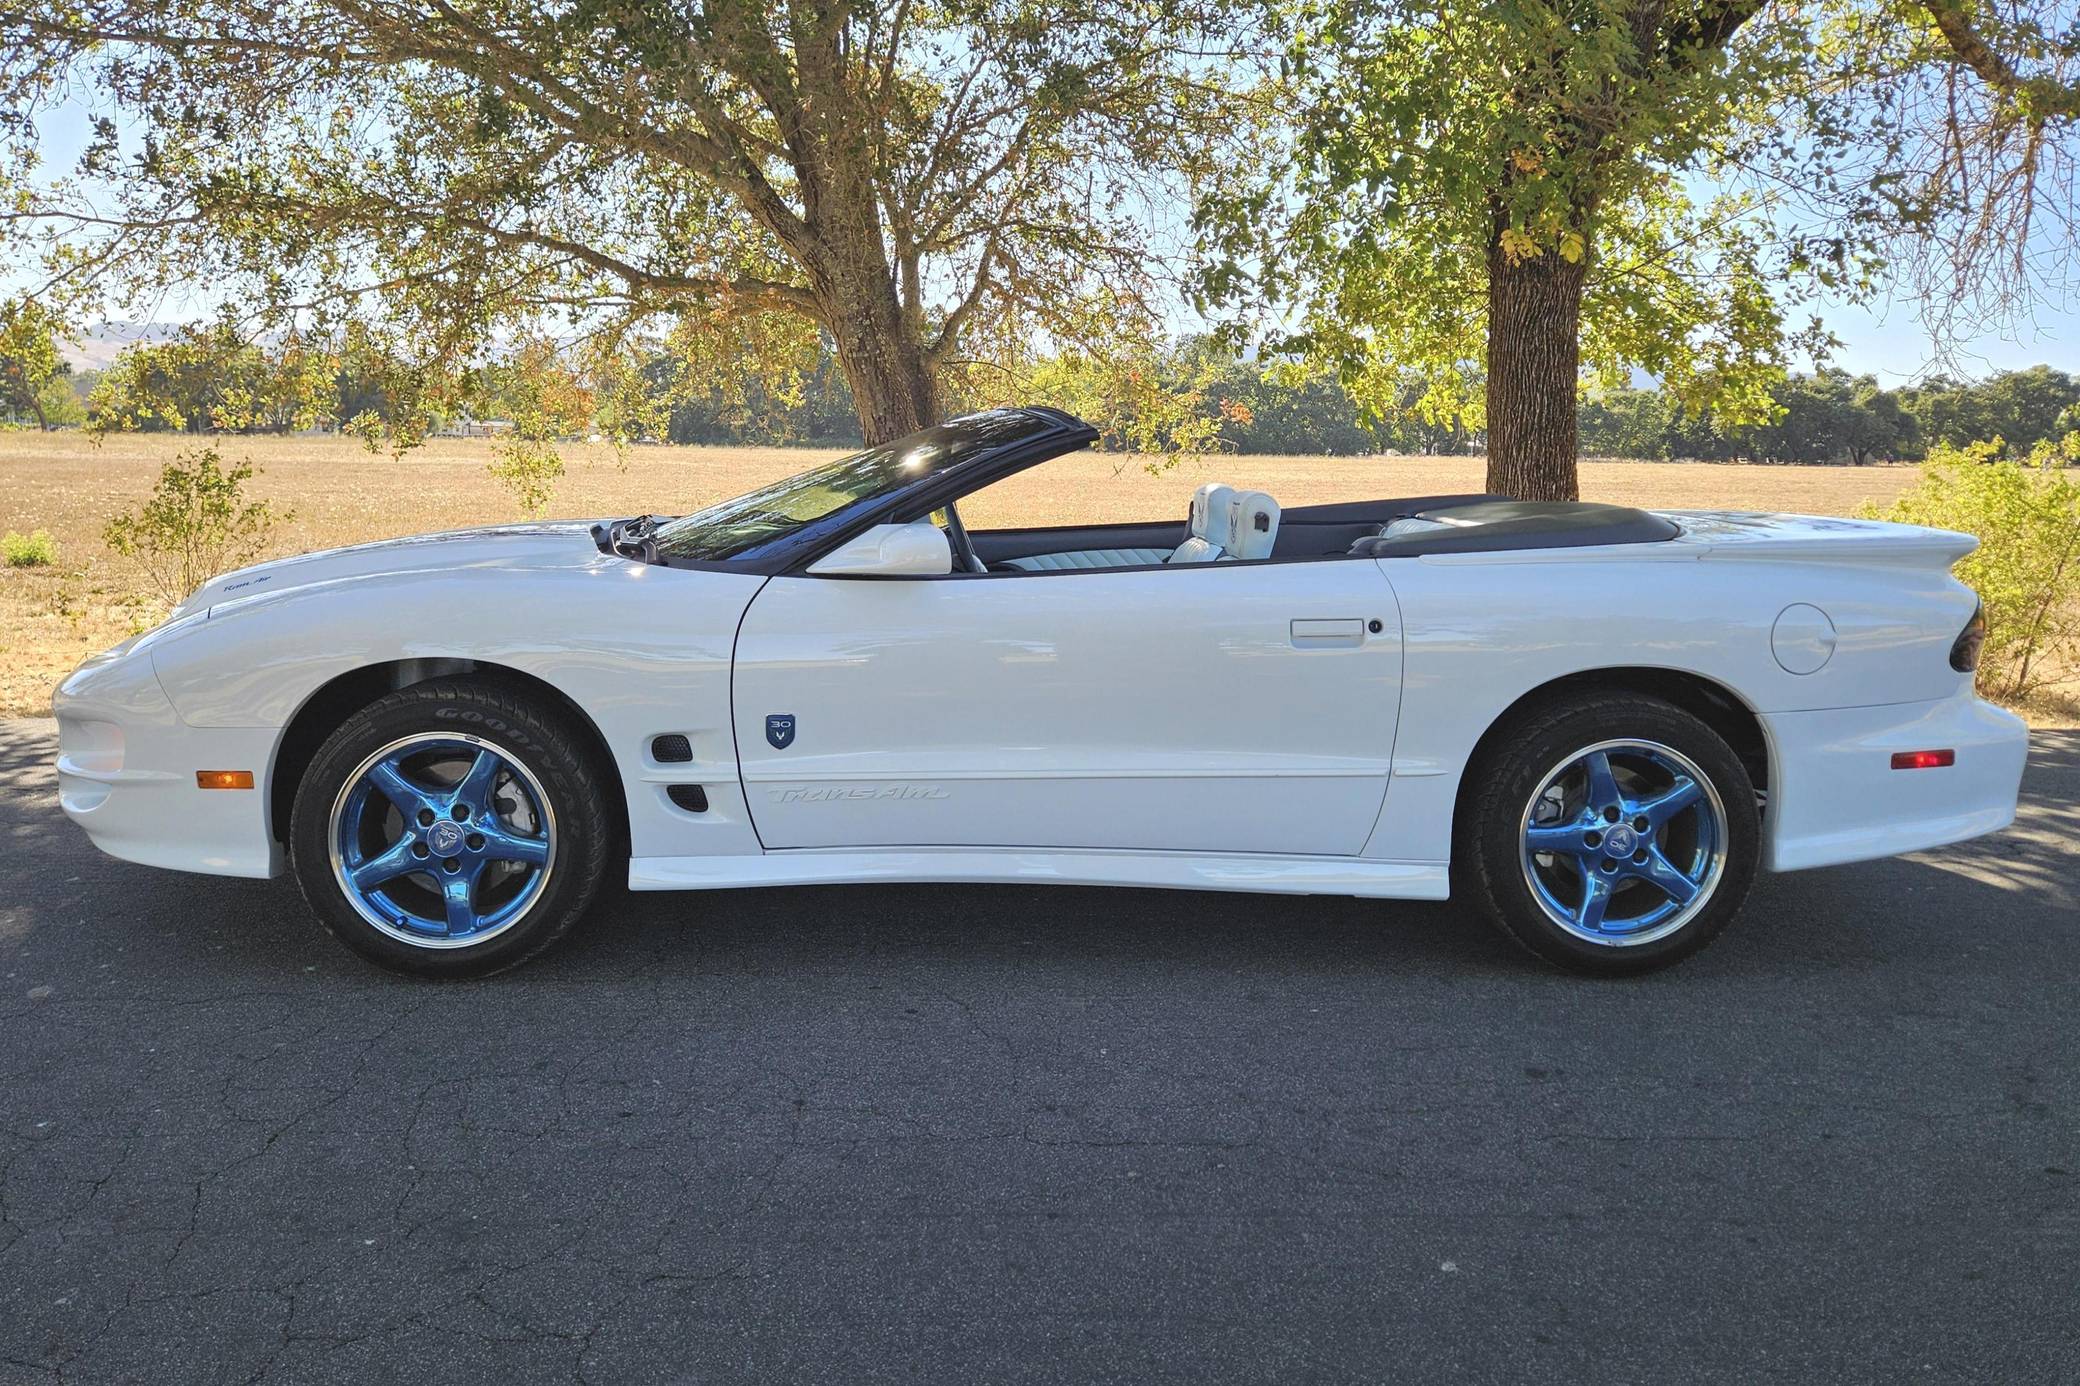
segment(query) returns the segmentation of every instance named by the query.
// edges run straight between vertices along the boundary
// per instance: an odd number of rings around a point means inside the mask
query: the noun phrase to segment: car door
[[[1129,849],[1323,855],[1356,855],[1374,823],[1386,785],[1400,692],[1400,624],[1391,588],[1374,562],[1328,560],[1050,573],[903,578],[775,577],[752,602],[739,629],[733,675],[733,719],[745,787],[758,834],[767,848],[938,846]]]

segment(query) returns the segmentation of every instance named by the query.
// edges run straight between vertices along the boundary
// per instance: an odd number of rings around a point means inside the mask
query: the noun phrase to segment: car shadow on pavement
[[[74,832],[63,816],[57,800],[56,779],[52,764],[56,751],[54,722],[45,719],[0,721],[0,840],[7,844],[8,856],[0,859],[0,870],[8,860],[19,859],[58,834]]]
[[[2039,904],[2069,911],[2080,909],[2080,870],[2076,870],[2073,845],[2080,842],[2080,731],[2039,729],[2032,732],[2030,758],[2015,822],[2007,831],[1908,858],[2008,891],[2024,891],[2034,896]]]

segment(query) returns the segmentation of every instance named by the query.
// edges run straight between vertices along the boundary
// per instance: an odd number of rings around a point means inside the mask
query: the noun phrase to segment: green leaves
[[[216,450],[205,448],[181,454],[163,467],[152,495],[135,510],[114,516],[104,527],[104,541],[114,552],[133,559],[168,603],[178,603],[212,577],[251,562],[267,549],[278,526],[293,517],[264,501],[247,501],[244,489],[255,473],[249,462],[226,468]]]
[[[1209,253],[1197,279],[1205,297],[1239,315],[1269,303],[1286,329],[1270,343],[1305,351],[1367,397],[1388,399],[1409,371],[1426,380],[1428,405],[1480,423],[1476,368],[1488,351],[1489,274],[1551,255],[1587,270],[1578,326],[1583,375],[1608,388],[1641,368],[1661,378],[1683,410],[1739,428],[1769,420],[1774,386],[1801,355],[1822,359],[1832,343],[1800,313],[1818,298],[1857,301],[1884,286],[1888,256],[1900,258],[1936,332],[1976,330],[2029,302],[2028,287],[2059,282],[2074,249],[2072,199],[2048,197],[2075,177],[2070,120],[2048,115],[2074,86],[2045,7],[2022,5],[1998,13],[1959,7],[1991,49],[1964,57],[1931,0],[1830,0],[1819,7],[1764,7],[1749,0],[1693,0],[1663,5],[1627,0],[1517,0],[1505,5],[1389,0],[1288,0],[1274,6],[1294,127],[1285,160],[1216,189],[1198,211]],[[2023,90],[2055,96],[2050,107],[2023,101]],[[1572,395],[1564,370],[1546,388]]]
[[[58,543],[48,531],[39,529],[25,535],[9,529],[0,539],[0,560],[9,568],[49,567],[56,564],[59,554]]]
[[[0,409],[15,414],[35,415],[41,422],[48,422],[45,397],[50,387],[67,369],[57,349],[56,337],[61,324],[56,315],[34,300],[11,300],[0,303]]]
[[[1426,404],[1480,422],[1472,366],[1484,357],[1489,247],[1511,264],[1546,255],[1589,267],[1582,322],[1583,362],[1593,374],[1621,378],[1636,365],[1655,370],[1692,403],[1749,409],[1782,371],[1781,266],[1755,205],[1693,198],[1687,175],[1741,147],[1741,125],[1768,101],[1760,90],[1795,64],[1797,31],[1770,21],[1733,53],[1721,47],[1747,12],[1715,4],[1652,8],[1616,0],[1415,7],[1378,0],[1320,0],[1282,12],[1301,113],[1292,162],[1274,173],[1287,192],[1202,208],[1202,221],[1224,234],[1223,254],[1201,278],[1210,296],[1235,302],[1249,289],[1296,307],[1303,327],[1288,338],[1354,381],[1417,372],[1429,383]]]
[[[250,343],[231,321],[188,327],[169,341],[133,345],[99,379],[88,403],[90,431],[149,429],[198,432],[289,432],[332,420],[339,358],[333,350],[291,338],[264,347]]]
[[[1227,72],[1249,27],[1212,0],[986,0],[903,6],[582,0],[548,7],[498,0],[365,5],[349,0],[0,0],[0,109],[14,162],[0,170],[26,207],[0,234],[39,254],[53,278],[113,299],[154,299],[197,280],[238,303],[253,334],[334,339],[351,324],[391,359],[454,377],[486,364],[495,342],[541,333],[566,344],[660,338],[699,318],[718,331],[769,315],[840,338],[846,363],[899,360],[903,369],[853,381],[873,421],[899,420],[981,355],[1006,360],[1049,345],[1091,349],[1065,305],[1104,299],[1120,306],[1117,323],[1154,321],[1167,305],[1158,204],[1225,157],[1241,126]],[[119,115],[95,139],[89,183],[35,169],[35,113],[83,88]],[[760,374],[784,374],[799,342],[756,330],[784,352]]]
[[[1980,549],[1955,565],[1957,576],[1979,593],[1988,620],[1979,678],[1990,693],[2013,700],[2029,695],[2047,678],[2060,658],[2080,653],[2080,488],[2070,470],[2040,471],[1997,458],[2002,446],[1998,439],[1957,449],[1942,447],[1931,453],[1920,484],[1884,514],[1886,519],[1968,532],[1980,538]]]

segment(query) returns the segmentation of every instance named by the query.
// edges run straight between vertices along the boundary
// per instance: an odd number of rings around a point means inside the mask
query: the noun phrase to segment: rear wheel
[[[1503,930],[1533,953],[1565,968],[1605,975],[1634,974],[1673,964],[1704,947],[1737,914],[1751,883],[1760,842],[1754,787],[1738,755],[1712,728],[1691,714],[1658,699],[1628,694],[1589,694],[1568,699],[1527,714],[1494,740],[1495,749],[1469,772],[1477,776],[1460,845],[1461,864]]]
[[[393,970],[438,977],[475,977],[514,967],[554,943],[581,917],[601,887],[610,846],[611,820],[582,744],[555,712],[524,693],[474,681],[442,680],[394,692],[351,717],[320,749],[297,790],[290,829],[292,865],[308,902],[329,931],[364,957]]]

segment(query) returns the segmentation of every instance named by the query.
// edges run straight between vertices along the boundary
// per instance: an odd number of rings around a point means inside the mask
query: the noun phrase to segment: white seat
[[[1230,523],[1224,558],[1232,560],[1253,560],[1269,558],[1272,554],[1279,526],[1281,511],[1277,502],[1266,493],[1258,491],[1235,493],[1230,502]]]
[[[1212,562],[1220,560],[1233,530],[1232,503],[1237,493],[1232,488],[1220,483],[1206,483],[1194,492],[1190,504],[1188,537],[1166,560],[1171,564]]]
[[[1187,539],[1172,552],[1139,548],[1097,549],[1030,555],[1007,560],[1008,565],[1031,571],[1059,571],[1097,569],[1155,563],[1199,563],[1270,558],[1280,522],[1280,506],[1270,495],[1259,491],[1240,492],[1222,483],[1206,483],[1193,492]]]
[[[1170,558],[1170,550],[1145,548],[1116,548],[1072,551],[1031,555],[1005,560],[1008,565],[1029,571],[1064,571],[1161,564]]]

